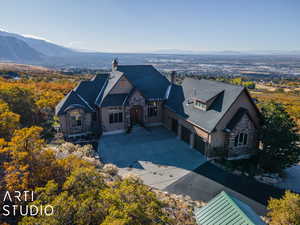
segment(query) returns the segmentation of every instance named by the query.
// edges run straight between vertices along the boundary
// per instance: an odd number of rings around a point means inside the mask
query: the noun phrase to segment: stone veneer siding
[[[92,115],[91,113],[86,113],[84,110],[80,109],[73,109],[75,110],[79,110],[82,117],[82,124],[80,127],[76,127],[76,128],[71,127],[70,112],[71,114],[72,110],[67,111],[65,115],[60,116],[60,122],[62,131],[65,135],[66,136],[78,133],[82,133],[89,132],[91,131]]]
[[[256,130],[254,125],[252,121],[247,114],[245,114],[238,123],[235,127],[229,134],[227,137],[228,138],[226,142],[228,143],[228,157],[235,157],[249,154],[253,153],[253,151],[256,147],[257,145]],[[246,133],[248,136],[246,145],[234,146],[235,142],[235,137],[241,133]]]

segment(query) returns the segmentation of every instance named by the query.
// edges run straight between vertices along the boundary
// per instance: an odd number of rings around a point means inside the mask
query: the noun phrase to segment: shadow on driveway
[[[271,197],[276,198],[280,198],[284,194],[284,190],[275,187],[270,185],[259,182],[252,178],[241,175],[237,175],[229,173],[207,161],[192,172],[184,176],[183,177],[167,187],[165,190],[173,193],[190,195],[193,199],[198,200],[203,200],[208,201],[218,193],[220,192],[220,188],[219,184],[223,185],[224,187],[241,194],[266,206],[268,201]]]

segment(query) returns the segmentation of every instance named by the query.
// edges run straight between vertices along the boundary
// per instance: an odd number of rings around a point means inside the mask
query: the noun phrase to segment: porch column
[[[178,139],[182,139],[181,138],[182,127],[180,123],[178,123],[177,137]]]
[[[195,137],[195,133],[192,132],[190,136],[190,148],[194,148]]]

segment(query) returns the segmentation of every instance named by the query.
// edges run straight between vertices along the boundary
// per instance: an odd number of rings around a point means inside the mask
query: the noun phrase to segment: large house
[[[61,129],[67,139],[98,133],[104,135],[126,132],[130,132],[131,127],[135,125],[148,126],[162,125],[174,132],[178,137],[210,158],[219,157],[234,158],[248,156],[256,149],[257,145],[256,131],[259,125],[259,111],[250,96],[246,88],[225,83],[208,80],[200,80],[185,78],[181,85],[174,84],[175,74],[171,75],[170,81],[151,65],[118,65],[117,60],[113,60],[111,73],[107,74],[96,75],[92,80],[80,82],[56,107],[56,114],[60,119]]]

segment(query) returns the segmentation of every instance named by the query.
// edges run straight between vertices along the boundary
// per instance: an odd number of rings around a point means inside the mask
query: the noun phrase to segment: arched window
[[[239,133],[239,134],[235,136],[234,142],[234,146],[236,147],[238,146],[247,145],[248,139],[247,141],[248,137],[248,134],[246,133]]]
[[[74,109],[76,110],[72,110],[70,113],[71,126],[74,127],[81,127],[82,125],[82,116],[80,110]]]

